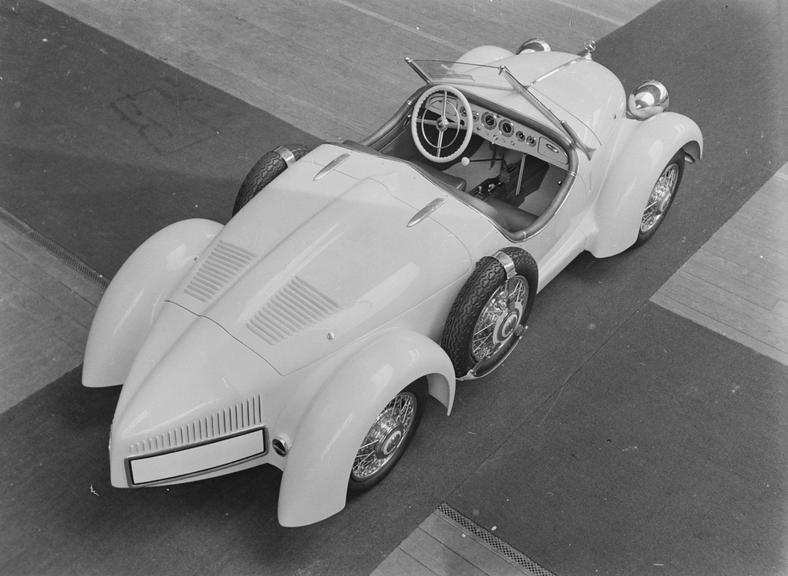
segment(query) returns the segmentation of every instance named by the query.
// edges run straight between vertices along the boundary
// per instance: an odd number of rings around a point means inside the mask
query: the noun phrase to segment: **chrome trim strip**
[[[544,80],[558,72],[584,59],[581,55],[578,57],[564,63],[549,71],[545,73],[528,84],[526,87],[532,87],[536,84]]]
[[[406,227],[409,228],[421,222],[433,213],[445,202],[446,198],[436,198],[430,202],[421,209],[411,218]]]
[[[350,157],[350,153],[343,153],[335,158],[326,165],[319,171],[316,174],[313,178],[313,182],[319,180],[331,171]]]
[[[296,158],[294,154],[290,149],[285,146],[279,146],[273,151],[276,153],[283,159],[288,167],[292,166],[292,164],[296,162]]]

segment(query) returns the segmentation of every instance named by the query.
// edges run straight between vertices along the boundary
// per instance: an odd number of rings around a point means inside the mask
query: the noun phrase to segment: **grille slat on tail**
[[[227,285],[239,276],[255,257],[253,253],[221,240],[220,239],[205,259],[184,290],[185,293],[203,302],[208,302]]]
[[[130,446],[130,454],[135,456],[149,453],[169,450],[207,441],[259,426],[263,424],[262,399],[259,394],[246,400],[204,417],[187,423],[157,435],[135,443]]]
[[[339,306],[332,300],[298,277],[294,277],[291,281],[277,292],[247,323],[248,329],[269,345],[277,344],[340,310]]]

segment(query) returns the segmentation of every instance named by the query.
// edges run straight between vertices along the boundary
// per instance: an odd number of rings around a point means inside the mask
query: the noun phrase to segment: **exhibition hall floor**
[[[788,143],[786,119],[788,16],[779,2],[613,2],[490,1],[368,2],[309,0],[287,3],[17,1],[0,6],[0,484],[0,574],[630,574],[755,575],[788,573]],[[658,234],[646,246],[603,261],[582,254],[538,296],[525,341],[500,369],[486,379],[459,384],[452,416],[430,404],[414,442],[389,478],[325,522],[298,529],[281,528],[275,518],[280,472],[265,467],[197,483],[141,490],[119,490],[109,486],[107,435],[119,389],[84,389],[80,383],[83,343],[102,290],[130,252],[150,234],[172,222],[193,216],[227,222],[239,183],[260,154],[281,144],[358,139],[383,122],[420,83],[402,56],[451,58],[478,44],[514,47],[531,36],[542,36],[559,49],[578,51],[587,37],[599,40],[595,59],[615,71],[627,89],[650,77],[662,80],[671,91],[671,108],[695,119],[705,133],[704,159],[687,168],[675,206]]]

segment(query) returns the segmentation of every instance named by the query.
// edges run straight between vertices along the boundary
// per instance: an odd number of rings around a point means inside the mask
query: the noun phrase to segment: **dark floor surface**
[[[0,83],[0,167],[2,175],[0,206],[73,253],[103,275],[111,276],[135,247],[166,224],[193,216],[228,221],[238,185],[253,163],[267,150],[289,142],[314,144],[317,139],[268,114],[218,90],[34,0],[17,0],[0,5],[0,66],[3,79]]]
[[[702,163],[688,168],[677,203],[659,234],[645,247],[605,261],[582,255],[538,297],[526,342],[494,376],[459,386],[454,415],[447,419],[434,404],[394,475],[332,519],[303,529],[280,529],[275,520],[279,472],[265,468],[189,485],[130,491],[109,487],[105,441],[118,391],[81,389],[77,369],[0,416],[0,523],[14,528],[0,531],[0,574],[78,574],[367,574],[443,499],[558,574],[778,574],[788,571],[786,495],[786,368],[647,303],[654,291],[786,161],[786,124],[779,105],[786,90],[784,18],[777,7],[767,20],[747,2],[683,2],[667,0],[600,42],[597,59],[617,72],[627,87],[653,75],[671,88],[672,107],[693,117],[705,131],[706,153]],[[194,216],[226,220],[239,181],[259,153],[285,142],[314,142],[314,138],[32,0],[0,7],[2,85],[0,92],[0,205],[108,276],[140,241],[168,222]]]

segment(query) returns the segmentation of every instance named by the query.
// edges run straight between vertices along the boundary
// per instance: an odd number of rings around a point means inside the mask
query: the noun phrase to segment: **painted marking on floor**
[[[787,163],[655,293],[651,301],[661,306],[776,360],[788,366],[788,226],[788,167]]]

